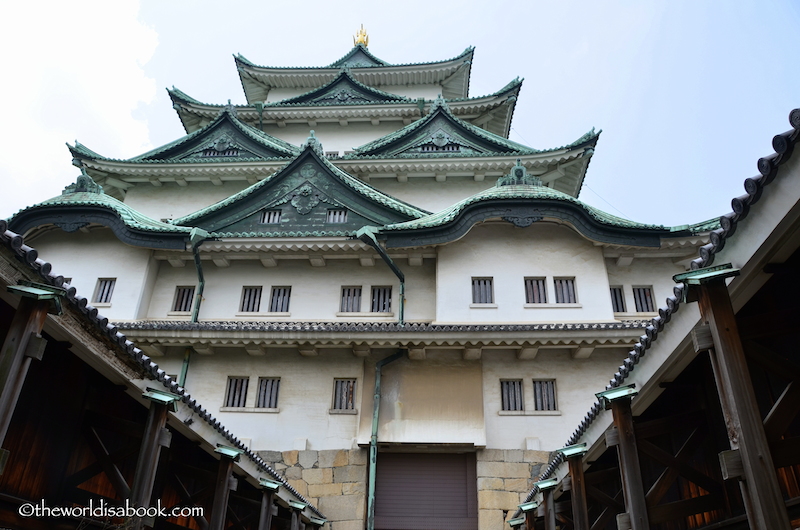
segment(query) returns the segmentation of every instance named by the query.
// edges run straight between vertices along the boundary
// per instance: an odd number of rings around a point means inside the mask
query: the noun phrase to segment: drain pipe
[[[374,530],[375,526],[375,486],[377,463],[377,439],[381,392],[380,388],[381,382],[381,373],[382,367],[398,359],[402,358],[405,354],[407,350],[401,350],[396,353],[377,362],[375,369],[375,378],[372,427],[370,440],[369,469],[367,509],[368,513],[367,522],[367,530]]]
[[[184,358],[178,380],[178,385],[185,388],[185,383],[187,374],[190,360],[190,356],[192,349],[188,347],[185,350]]]
[[[375,234],[378,229],[375,227],[366,226],[360,229],[356,232],[356,238],[375,249],[384,261],[398,278],[400,282],[399,319],[399,324],[402,328],[404,325],[405,285],[405,281],[404,274],[390,257],[386,251],[377,241]]]
[[[198,228],[192,228],[190,234],[189,240],[192,250],[196,269],[198,277],[198,287],[191,316],[191,323],[197,322],[205,284],[199,252],[198,248],[203,241],[209,237],[208,232]]]

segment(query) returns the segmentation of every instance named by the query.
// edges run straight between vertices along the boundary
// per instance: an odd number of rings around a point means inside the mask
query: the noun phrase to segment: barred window
[[[341,306],[340,311],[343,312],[359,312],[361,307],[361,301],[362,287],[358,286],[346,286],[342,288]]]
[[[249,382],[249,377],[229,377],[225,401],[225,407],[245,407],[247,391]]]
[[[390,287],[372,287],[372,291],[371,312],[391,312],[391,300],[392,288]]]
[[[346,223],[347,219],[347,210],[343,209],[328,209],[327,212],[327,223],[333,224],[337,224]]]
[[[520,411],[524,410],[524,406],[522,384],[522,380],[503,380],[501,383],[502,410],[507,411]]]
[[[281,210],[265,210],[261,212],[260,223],[265,224],[280,224],[281,220]]]
[[[493,303],[493,278],[472,278],[472,302],[475,304],[489,304]]]
[[[278,404],[278,398],[280,379],[278,378],[259,378],[258,389],[256,401],[256,408],[277,408]]]
[[[270,312],[288,312],[291,292],[291,287],[287,286],[283,287],[273,287],[272,290],[270,302]]]
[[[195,288],[192,286],[177,286],[172,308],[172,311],[179,312],[187,312],[191,311]]]
[[[577,301],[575,286],[575,278],[554,278],[555,290],[555,295],[556,303],[576,303]]]
[[[93,302],[96,303],[110,303],[114,289],[116,280],[115,278],[100,278],[98,280]]]
[[[655,310],[652,293],[652,287],[633,287],[633,291],[636,309],[637,312],[654,312]]]
[[[534,410],[539,411],[553,411],[557,410],[555,380],[533,380],[534,404]]]
[[[240,312],[258,312],[260,308],[260,304],[262,291],[262,287],[249,286],[245,286],[243,290],[240,309]]]
[[[333,408],[335,410],[355,410],[355,399],[356,379],[335,379],[334,391]]]
[[[325,153],[325,157],[329,159],[334,159],[339,157],[339,151],[326,151]]]
[[[625,312],[625,305],[623,288],[620,286],[611,286],[610,289],[613,311],[617,313]]]
[[[530,304],[547,303],[547,298],[545,278],[525,278],[525,289],[526,303]]]

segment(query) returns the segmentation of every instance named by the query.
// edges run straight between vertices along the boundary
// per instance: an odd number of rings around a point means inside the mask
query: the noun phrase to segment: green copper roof
[[[569,203],[579,206],[590,216],[598,222],[602,224],[615,227],[654,230],[668,230],[665,226],[638,223],[608,214],[590,206],[566,194],[541,185],[504,185],[490,188],[457,203],[441,211],[416,220],[384,226],[380,231],[394,231],[411,230],[441,226],[452,221],[468,206],[487,201],[501,199],[544,199]]]
[[[188,234],[191,229],[187,227],[177,226],[152,219],[114,198],[104,193],[102,187],[82,170],[82,175],[78,177],[76,183],[67,186],[60,195],[24,209],[17,213],[9,220],[10,224],[24,214],[43,209],[55,209],[66,212],[75,207],[86,206],[103,208],[113,211],[127,227],[141,231],[157,233]]]
[[[716,217],[711,219],[693,224],[682,225],[671,227],[671,232],[680,232],[687,231],[693,234],[697,234],[716,230],[721,228],[720,217]]]
[[[74,158],[84,158],[132,163],[198,163],[247,162],[271,159],[289,158],[300,152],[297,147],[263,132],[245,123],[237,118],[235,109],[232,105],[224,106],[216,118],[206,126],[183,137],[145,153],[129,159],[115,159],[104,157],[90,150],[76,141],[76,146],[68,146]],[[212,151],[213,156],[202,156],[207,151]]]
[[[318,67],[280,67],[257,65],[240,54],[233,55],[236,61],[250,67],[264,69],[293,70],[308,70],[326,68],[337,68],[343,65],[349,57],[353,56],[362,49],[364,53],[363,57],[370,57],[373,64],[364,66],[360,65],[348,65],[354,68],[371,67],[399,67],[414,66],[433,65],[451,62],[471,55],[475,48],[470,46],[457,56],[450,59],[439,61],[412,63],[408,63],[390,64],[377,58],[361,45],[357,45],[344,56],[328,66]]]
[[[349,69],[343,68],[339,75],[327,84],[298,96],[266,104],[265,107],[324,105],[339,106],[344,106],[364,104],[412,102],[409,98],[370,87],[356,80],[350,73]]]
[[[329,67],[340,67],[344,66],[355,67],[388,66],[390,64],[373,55],[367,48],[367,47],[361,44],[356,44],[346,55],[330,64]]]
[[[303,151],[283,168],[274,174],[238,193],[208,207],[173,221],[177,225],[191,225],[204,218],[209,218],[225,209],[236,210],[236,204],[244,204],[247,199],[254,195],[275,185],[282,180],[294,174],[302,162],[308,160],[312,152],[316,155],[312,157],[315,164],[319,165],[339,186],[343,186],[370,202],[378,204],[397,215],[407,218],[418,218],[430,213],[387,195],[341,170],[329,162],[321,152],[321,146],[311,131],[312,135],[305,146]],[[285,189],[279,193],[285,195]],[[289,199],[282,199],[282,204]],[[243,233],[237,233],[241,238]],[[312,168],[311,175],[315,174]]]
[[[541,151],[530,148],[484,130],[454,116],[443,98],[436,98],[427,116],[396,131],[376,140],[356,148],[352,154],[345,156],[345,158],[358,159],[366,156],[379,157],[448,157],[481,156],[503,154],[533,154]],[[458,151],[436,151],[426,152],[424,146],[429,144],[442,146],[449,145],[458,146]]]

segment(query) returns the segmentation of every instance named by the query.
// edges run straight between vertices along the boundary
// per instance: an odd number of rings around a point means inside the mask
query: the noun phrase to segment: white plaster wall
[[[213,204],[238,192],[250,185],[247,181],[223,181],[222,185],[218,186],[208,182],[189,182],[189,186],[181,187],[174,183],[164,183],[160,188],[147,183],[140,183],[127,190],[124,202],[131,207],[145,215],[157,220],[177,218],[189,214]]]
[[[552,451],[562,446],[595,401],[594,393],[602,390],[605,383],[613,374],[625,356],[625,349],[596,349],[589,359],[573,359],[567,350],[541,350],[534,360],[517,360],[513,351],[484,351],[482,359],[484,394],[484,413],[487,437],[487,448],[502,449],[539,449],[545,451]],[[501,415],[501,379],[523,379],[524,415]],[[533,410],[532,379],[555,379],[558,413],[538,413]],[[528,447],[526,438],[535,438],[540,447]]]
[[[317,138],[322,144],[324,151],[338,151],[340,155],[355,148],[389,134],[403,127],[402,121],[383,121],[377,125],[373,125],[368,121],[352,121],[345,127],[336,122],[318,122],[313,128],[307,124],[290,123],[283,127],[272,124],[264,124],[264,132],[290,143],[299,146],[306,142],[313,129]]]
[[[483,181],[475,181],[473,177],[448,177],[445,182],[437,182],[432,174],[427,177],[419,177],[409,176],[408,182],[398,182],[396,178],[372,178],[369,183],[374,187],[389,195],[429,211],[438,212],[462,200],[494,186],[496,178],[488,177]]]
[[[399,282],[392,272],[380,260],[372,267],[364,267],[356,260],[341,260],[327,259],[325,267],[312,267],[306,259],[279,260],[277,267],[264,268],[258,260],[231,261],[231,267],[219,268],[209,261],[203,260],[203,269],[206,281],[203,304],[199,315],[199,319],[235,319],[240,307],[243,286],[262,286],[261,312],[267,312],[272,286],[292,286],[289,317],[268,317],[294,321],[301,320],[323,321],[344,320],[396,320],[399,316]],[[402,267],[406,277],[406,320],[433,320],[436,305],[434,284],[435,272],[434,260],[426,260],[421,267]],[[174,268],[167,263],[162,262],[148,313],[150,319],[163,319],[171,309],[176,287],[197,284],[195,268],[189,262],[186,267]],[[370,311],[371,286],[392,286],[392,317],[360,316],[347,315],[336,317],[340,307],[342,286],[362,286],[362,312]],[[239,315],[239,319],[267,318],[252,314]]]
[[[601,247],[597,247],[568,227],[547,222],[538,222],[526,228],[518,228],[504,222],[476,225],[462,240],[440,247],[437,264],[437,322],[538,322],[609,321],[614,319],[611,303],[608,280]],[[535,304],[531,307],[525,308],[524,277],[547,277],[548,304]],[[472,307],[472,277],[493,277],[495,306]],[[574,277],[578,304],[555,304],[553,277]]]
[[[660,259],[634,259],[630,266],[622,267],[616,266],[616,259],[606,259],[606,265],[608,272],[609,286],[622,286],[625,297],[626,314],[636,314],[636,308],[632,288],[652,286],[656,310],[666,305],[666,298],[673,295],[674,282],[671,277],[685,271],[683,267],[672,262],[670,258]]]
[[[72,284],[77,290],[79,294],[89,299],[91,305],[97,306],[100,313],[112,320],[134,320],[149,302],[148,275],[149,265],[152,254],[151,250],[129,246],[120,242],[110,229],[92,229],[89,234],[78,231],[73,233],[66,233],[60,230],[50,231],[28,242],[36,248],[41,258],[54,264],[53,273],[72,279]],[[117,278],[110,305],[92,303],[98,278]]]
[[[251,450],[287,450],[298,449],[297,440],[308,440],[308,445],[299,448],[316,450],[339,449],[351,449],[357,433],[359,414],[331,414],[335,378],[356,378],[356,405],[360,404],[363,388],[363,360],[346,351],[324,350],[315,358],[304,358],[294,349],[268,349],[266,356],[256,357],[247,355],[244,349],[230,348],[219,348],[214,355],[193,355],[188,369],[186,388],[193,396],[238,437],[251,439]],[[279,412],[254,412],[259,377],[280,378],[278,405]],[[222,411],[229,376],[250,378],[245,406],[251,411]],[[158,359],[159,365],[169,373],[178,374],[184,355],[171,353]]]
[[[431,100],[436,98],[442,91],[441,84],[416,85],[393,85],[379,86],[373,87],[383,91],[415,99],[421,97]],[[274,102],[304,94],[315,89],[309,88],[274,88],[270,90],[267,98],[267,102]]]

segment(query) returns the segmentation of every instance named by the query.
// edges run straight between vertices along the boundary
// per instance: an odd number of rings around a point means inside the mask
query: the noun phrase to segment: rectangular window
[[[503,380],[501,384],[502,410],[507,411],[520,411],[524,410],[524,405],[522,387],[522,380]]]
[[[547,303],[547,299],[545,278],[525,278],[525,288],[526,304],[532,304]]]
[[[553,411],[557,410],[556,392],[555,385],[555,380],[533,380],[534,404],[534,410],[539,411]]]
[[[372,287],[372,291],[371,312],[383,312],[381,313],[391,312],[391,301],[392,287]]]
[[[327,212],[327,223],[333,224],[337,224],[346,223],[347,219],[347,210],[343,209],[328,209]]]
[[[195,289],[194,286],[178,286],[176,290],[172,308],[172,311],[179,312],[190,312],[192,308],[192,304],[194,297],[194,293]]]
[[[96,303],[110,303],[114,289],[116,280],[115,278],[100,278],[98,281],[93,302]]]
[[[225,407],[245,407],[247,391],[249,382],[249,377],[229,377],[225,401]]]
[[[261,212],[260,223],[265,224],[280,224],[281,220],[281,210],[265,210]]]
[[[334,159],[339,157],[339,151],[326,151],[325,153],[325,157],[329,159]]]
[[[472,278],[472,303],[477,304],[489,304],[493,303],[493,278]]]
[[[256,408],[277,408],[278,404],[278,398],[280,379],[278,378],[259,378],[258,391],[256,401]]]
[[[359,312],[361,307],[361,300],[362,288],[360,287],[350,286],[352,287],[343,287],[342,291],[341,305],[340,312]]]
[[[240,312],[258,312],[260,308],[260,304],[262,291],[262,287],[249,286],[245,286],[243,290],[240,309]]]
[[[284,287],[273,287],[272,289],[269,312],[288,312],[291,292],[291,287],[288,286]]]
[[[356,379],[336,379],[335,381],[333,407],[334,410],[355,410],[355,399]]]
[[[555,290],[555,295],[556,303],[577,303],[577,300],[575,288],[575,282],[574,278],[554,278]]]
[[[652,293],[652,287],[633,287],[633,291],[636,309],[637,312],[655,312],[655,310]]]
[[[611,286],[610,289],[613,311],[616,313],[620,313],[625,312],[625,305],[623,288],[620,286]]]

